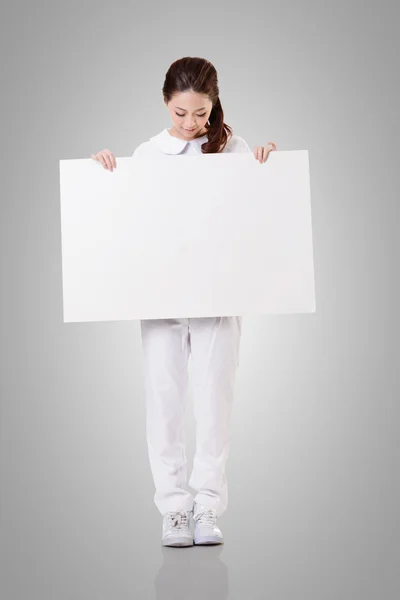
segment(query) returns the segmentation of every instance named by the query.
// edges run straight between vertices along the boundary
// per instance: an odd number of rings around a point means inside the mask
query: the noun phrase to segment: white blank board
[[[259,163],[251,153],[226,153],[199,155],[165,155],[117,158],[117,167],[112,173],[90,158],[60,160],[60,184],[64,322],[255,315],[315,312],[315,297],[308,151],[272,151],[265,163]]]

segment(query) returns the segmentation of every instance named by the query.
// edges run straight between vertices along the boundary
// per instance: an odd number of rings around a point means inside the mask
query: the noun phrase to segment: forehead
[[[202,107],[206,107],[210,105],[211,101],[206,95],[197,93],[192,91],[185,91],[187,92],[176,93],[172,98],[170,104],[175,107],[180,107],[189,110],[196,110]]]

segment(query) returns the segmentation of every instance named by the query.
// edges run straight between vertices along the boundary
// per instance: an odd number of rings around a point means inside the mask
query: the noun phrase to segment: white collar
[[[208,137],[206,134],[193,140],[184,140],[171,135],[166,127],[162,132],[150,138],[153,143],[166,154],[177,154],[181,152],[189,141],[200,143],[200,145],[206,141]]]

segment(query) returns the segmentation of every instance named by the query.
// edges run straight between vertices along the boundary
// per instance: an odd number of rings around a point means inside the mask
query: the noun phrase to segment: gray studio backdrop
[[[399,400],[398,295],[399,21],[395,2],[293,2],[194,3],[84,2],[10,2],[1,6],[1,396],[1,561],[0,596],[6,600],[122,599],[183,598],[247,599],[390,600],[399,597]],[[309,150],[317,311],[310,315],[245,317],[228,463],[229,505],[219,523],[225,537],[225,546],[161,549],[161,517],[153,502],[153,488],[146,448],[143,365],[138,321],[63,324],[59,173],[59,159],[85,158],[106,147],[122,158],[171,123],[160,92],[170,63],[183,56],[205,56],[217,67],[225,121],[253,147],[274,140],[280,150]],[[187,452],[190,470],[194,451],[194,426],[191,393],[186,412]]]

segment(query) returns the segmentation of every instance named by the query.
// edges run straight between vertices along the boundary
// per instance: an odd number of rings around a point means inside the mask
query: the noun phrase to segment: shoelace
[[[187,514],[184,512],[170,512],[168,515],[168,522],[170,527],[174,530],[182,530],[187,528]]]
[[[196,518],[196,520],[198,524],[214,526],[215,524],[216,515],[214,510],[212,509],[207,509],[201,513],[200,512]]]

